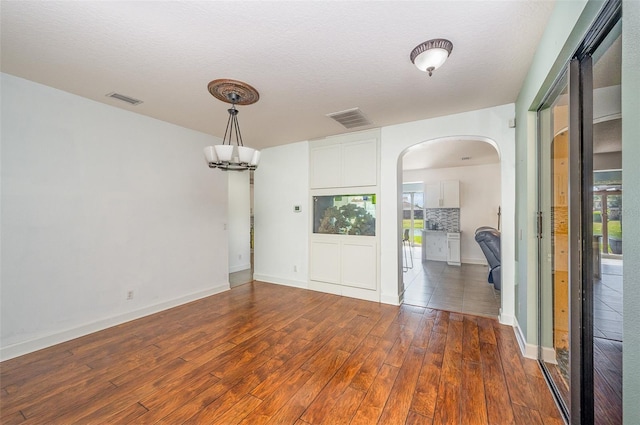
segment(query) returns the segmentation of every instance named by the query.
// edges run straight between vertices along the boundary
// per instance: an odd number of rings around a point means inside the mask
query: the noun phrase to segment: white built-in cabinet
[[[425,208],[460,208],[459,180],[444,180],[442,181],[427,183],[425,186]]]
[[[376,208],[375,236],[314,233],[314,213],[310,214],[309,288],[316,290],[375,301],[380,301],[379,266],[379,204]],[[310,211],[314,211],[314,197],[366,194],[379,196],[379,165],[378,150],[380,133],[377,129],[327,138],[310,142],[309,158],[310,164]]]
[[[340,235],[318,235],[312,239],[311,244],[310,280],[317,282],[322,282],[376,291],[377,287],[376,258],[377,253],[375,237]]]
[[[310,170],[311,180],[310,185],[312,189],[321,188],[333,188],[367,186],[377,186],[377,148],[378,142],[376,138],[341,143],[335,143],[324,145],[312,146],[310,150]]]

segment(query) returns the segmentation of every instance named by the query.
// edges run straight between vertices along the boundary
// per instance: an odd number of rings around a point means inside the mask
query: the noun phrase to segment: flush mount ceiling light
[[[453,44],[449,40],[443,39],[433,39],[424,42],[415,47],[410,54],[410,58],[417,68],[424,72],[428,72],[429,76],[432,76],[432,72],[440,67],[446,60],[450,54],[453,48]]]
[[[215,79],[208,84],[208,91],[217,99],[232,105],[228,110],[229,116],[222,144],[204,148],[205,158],[210,168],[217,168],[224,171],[236,171],[253,170],[257,168],[260,156],[260,151],[244,146],[237,118],[238,112],[235,105],[249,105],[259,101],[259,94],[256,89],[244,82],[228,79]],[[235,145],[231,143],[235,135]]]

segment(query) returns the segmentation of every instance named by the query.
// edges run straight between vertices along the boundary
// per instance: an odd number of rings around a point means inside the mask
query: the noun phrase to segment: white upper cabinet
[[[338,187],[341,185],[341,145],[330,145],[328,146],[315,147],[310,150],[310,162],[311,184],[311,188]]]
[[[459,184],[459,180],[446,180],[441,182],[442,203],[441,208],[460,208]]]
[[[445,180],[439,182],[429,183],[425,185],[426,196],[425,203],[426,208],[460,208],[459,184],[459,180]]]
[[[348,135],[343,142],[340,138],[333,138],[313,143],[310,148],[310,187],[314,189],[349,187],[377,186],[378,154],[378,140],[369,136],[360,140],[354,140],[354,135]]]
[[[342,182],[343,186],[375,186],[377,183],[377,140],[373,139],[359,142],[355,142],[347,143],[342,145]]]

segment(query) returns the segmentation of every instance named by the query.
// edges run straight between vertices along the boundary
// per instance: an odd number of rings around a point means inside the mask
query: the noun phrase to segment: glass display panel
[[[313,232],[321,234],[337,234],[371,236],[375,236],[376,194],[358,194],[356,195],[346,195],[314,196],[313,227]]]

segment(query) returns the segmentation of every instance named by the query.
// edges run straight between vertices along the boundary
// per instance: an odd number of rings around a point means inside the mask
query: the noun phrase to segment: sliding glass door
[[[570,327],[569,242],[569,118],[569,103],[567,79],[563,78],[558,83],[554,94],[538,113],[540,142],[539,147],[539,206],[538,221],[539,243],[539,284],[540,342],[539,357],[552,383],[553,388],[566,415],[569,415],[571,396]]]
[[[615,43],[620,31],[621,1],[611,0],[606,3],[575,55],[561,74],[538,110],[538,170],[539,200],[538,222],[539,260],[538,278],[539,348],[538,353],[540,364],[566,419],[572,424],[592,425],[597,415],[597,423],[609,423],[614,413],[608,406],[616,401],[611,396],[615,390],[612,375],[607,372],[608,382],[602,380],[602,362],[610,361],[611,357],[601,356],[595,371],[597,376],[594,393],[594,297],[596,288],[601,299],[605,289],[599,286],[602,282],[601,246],[604,234],[622,233],[609,223],[609,215],[620,215],[621,188],[594,184],[594,164],[596,160],[610,164],[621,160],[621,153],[600,151],[613,148],[616,131],[615,113],[603,114],[619,98],[620,82],[612,72],[615,67],[604,67],[594,84],[594,66]],[[599,140],[594,151],[594,131],[603,132],[600,127],[609,131],[608,140]],[[602,341],[595,349],[597,354],[614,345]],[[616,239],[607,238],[604,256],[609,252],[609,240],[616,246]],[[598,330],[599,339],[605,333]],[[611,324],[605,320],[602,326]],[[599,405],[594,409],[596,399]]]

